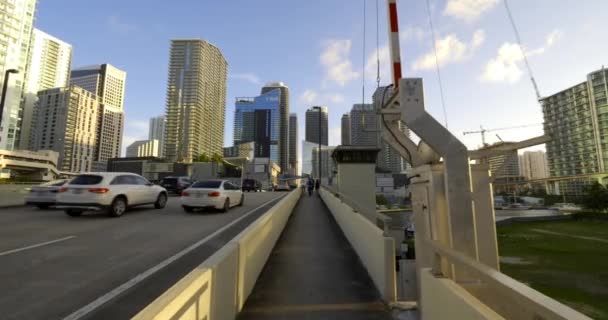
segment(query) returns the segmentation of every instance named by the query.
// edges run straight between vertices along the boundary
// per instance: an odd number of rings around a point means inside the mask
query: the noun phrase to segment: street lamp
[[[6,94],[8,86],[9,75],[12,73],[15,74],[19,72],[18,70],[14,69],[7,69],[5,73],[3,84],[2,93],[0,101],[0,125],[2,122],[2,120],[5,102],[6,98]]]

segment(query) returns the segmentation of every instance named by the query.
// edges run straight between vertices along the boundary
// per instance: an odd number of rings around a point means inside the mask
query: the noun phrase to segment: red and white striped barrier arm
[[[389,21],[388,25],[389,29],[389,46],[391,55],[393,84],[395,88],[398,88],[399,81],[402,77],[399,34],[398,21],[397,7],[396,0],[387,0],[388,6],[388,15]]]

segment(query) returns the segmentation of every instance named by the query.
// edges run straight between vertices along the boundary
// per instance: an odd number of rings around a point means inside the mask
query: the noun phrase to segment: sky
[[[164,114],[170,38],[200,38],[219,46],[228,62],[228,74],[224,146],[231,146],[235,97],[257,96],[265,82],[283,81],[290,89],[290,111],[299,114],[299,141],[304,137],[304,111],[312,105],[326,105],[329,110],[330,145],[340,145],[340,117],[355,104],[363,101],[362,90],[365,86],[365,102],[370,104],[377,77],[376,53],[380,58],[380,85],[390,84],[386,0],[379,0],[378,38],[376,24],[376,0],[370,0],[176,0],[172,1],[116,0],[93,1],[71,0],[39,0],[35,23],[36,27],[73,45],[73,68],[85,65],[109,63],[127,72],[125,107],[126,117],[123,149],[133,141],[147,138],[149,117]],[[498,142],[497,132],[504,141],[518,141],[542,134],[542,113],[512,29],[502,0],[429,0],[431,14],[429,19],[426,0],[398,0],[401,53],[404,77],[423,77],[427,110],[471,149],[481,146],[481,137],[477,134],[463,136],[463,131],[479,130],[480,125],[488,129],[533,124],[537,126],[487,133],[488,142]],[[604,41],[608,24],[605,14],[608,4],[607,0],[508,0],[541,95],[547,96],[584,81],[587,74],[608,63],[608,42]],[[447,119],[442,107],[433,48],[435,44],[441,74]],[[430,22],[434,24],[435,42],[430,27]]]

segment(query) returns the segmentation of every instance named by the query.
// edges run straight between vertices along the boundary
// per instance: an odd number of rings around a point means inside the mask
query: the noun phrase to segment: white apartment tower
[[[39,92],[38,107],[34,125],[36,129],[33,134],[33,146],[35,150],[52,150],[59,153],[58,170],[69,172],[83,172],[92,171],[94,157],[96,150],[97,133],[99,106],[96,96],[92,93],[76,86],[61,88],[53,88]]]
[[[227,63],[219,48],[203,40],[197,39],[179,39],[171,41],[170,57],[166,103],[166,129],[164,143],[164,151],[166,158],[170,161],[189,162],[203,154],[211,155],[215,154],[223,155],[224,130],[226,98]]]
[[[37,92],[48,89],[68,86],[72,53],[72,46],[69,44],[38,29],[34,29],[32,36],[29,54],[29,62],[26,70],[22,104],[23,113],[20,137],[17,145],[19,149],[32,149],[32,123],[35,118],[35,106],[38,99]]]
[[[18,148],[17,143],[21,134],[22,117],[21,102],[29,51],[37,0],[0,0],[0,11],[2,15],[0,34],[0,87],[4,85],[4,72],[11,69],[18,70],[16,74],[12,73],[9,77],[5,104],[4,109],[0,111],[1,118],[0,125],[0,149],[11,150]],[[0,169],[1,173],[6,169]]]
[[[119,69],[109,64],[101,64],[74,69],[71,73],[70,84],[78,86],[98,96],[99,104],[97,135],[96,150],[94,166],[94,171],[105,171],[108,158],[115,158],[120,156],[122,141],[122,135],[124,124],[124,99],[126,79],[126,72]]]
[[[149,140],[142,140],[134,142],[126,148],[126,157],[159,157],[159,140],[155,139]]]

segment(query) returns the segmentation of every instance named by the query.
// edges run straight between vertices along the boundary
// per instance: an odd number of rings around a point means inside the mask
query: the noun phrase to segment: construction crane
[[[530,127],[542,125],[542,123],[539,123],[535,124],[531,124],[500,128],[490,129],[486,129],[482,127],[484,126],[480,126],[480,130],[474,131],[467,131],[463,132],[463,135],[476,134],[480,133],[481,134],[482,142],[483,146],[487,146],[485,133],[486,134],[487,132],[491,132],[514,129]]]

